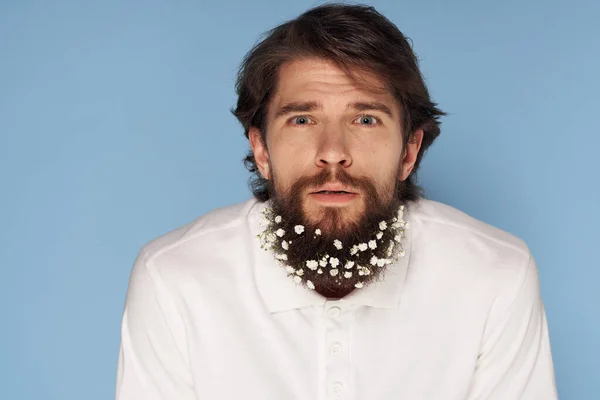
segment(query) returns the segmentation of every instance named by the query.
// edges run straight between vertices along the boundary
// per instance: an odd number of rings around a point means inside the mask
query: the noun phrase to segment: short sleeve
[[[497,308],[491,311],[488,319],[468,400],[558,400],[546,315],[541,296],[538,272],[534,259],[529,254],[529,259],[522,267],[514,285],[504,295],[504,299],[499,299]]]
[[[158,273],[149,268],[147,255],[142,249],[135,262],[131,276],[122,320],[121,341],[118,362],[116,400],[196,400],[186,344],[185,327],[183,320],[166,286]]]

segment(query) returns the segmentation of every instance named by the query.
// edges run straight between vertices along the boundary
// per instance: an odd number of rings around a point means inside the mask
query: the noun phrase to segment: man
[[[145,245],[134,265],[123,320],[117,391],[117,400],[190,399],[438,399],[551,400],[557,398],[545,311],[541,299],[536,265],[526,245],[520,240],[444,205],[422,198],[414,176],[425,151],[439,134],[439,117],[443,115],[430,98],[412,51],[401,31],[371,7],[324,4],[276,28],[246,56],[238,76],[236,116],[242,124],[252,148],[245,161],[253,175],[253,199],[236,206],[216,210]]]

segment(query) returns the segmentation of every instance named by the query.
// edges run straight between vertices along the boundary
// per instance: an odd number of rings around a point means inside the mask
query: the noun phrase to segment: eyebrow
[[[322,108],[322,105],[314,101],[309,101],[307,102],[290,102],[285,104],[278,109],[274,116],[275,119],[288,114],[301,112],[301,113],[314,111]],[[379,111],[384,113],[393,119],[393,114],[390,108],[386,104],[377,101],[367,102],[360,101],[347,104],[347,110],[366,111]]]
[[[379,111],[384,113],[393,119],[393,114],[390,108],[385,104],[381,102],[374,101],[372,102],[356,102],[348,104],[348,109],[353,109],[359,111]]]
[[[302,113],[306,112],[310,112],[323,107],[320,104],[314,101],[310,101],[308,102],[293,102],[287,103],[280,107],[277,111],[274,116],[275,119],[288,114],[302,112]]]

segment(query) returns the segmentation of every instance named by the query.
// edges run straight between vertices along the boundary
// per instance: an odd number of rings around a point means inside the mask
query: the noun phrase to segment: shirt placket
[[[338,301],[328,301],[325,305],[325,334],[324,353],[323,358],[325,362],[325,399],[344,400],[354,399],[354,383],[352,378],[353,370],[351,362],[351,311],[348,304]]]

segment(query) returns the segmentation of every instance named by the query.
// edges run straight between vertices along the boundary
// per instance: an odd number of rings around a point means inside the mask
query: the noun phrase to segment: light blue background
[[[233,81],[239,62],[261,32],[317,3],[311,1],[1,1],[0,5],[0,267],[0,344],[0,399],[95,400],[113,398],[121,314],[131,265],[142,244],[214,208],[245,200],[249,195],[242,158],[247,145],[240,126],[228,110],[235,104]],[[401,1],[373,2],[412,39],[433,96],[450,115],[444,119],[442,135],[425,158],[420,178],[430,197],[447,203],[525,239],[537,259],[548,317],[560,397],[569,400],[600,399],[600,312],[598,244],[600,238],[599,137],[600,6],[594,1]]]

